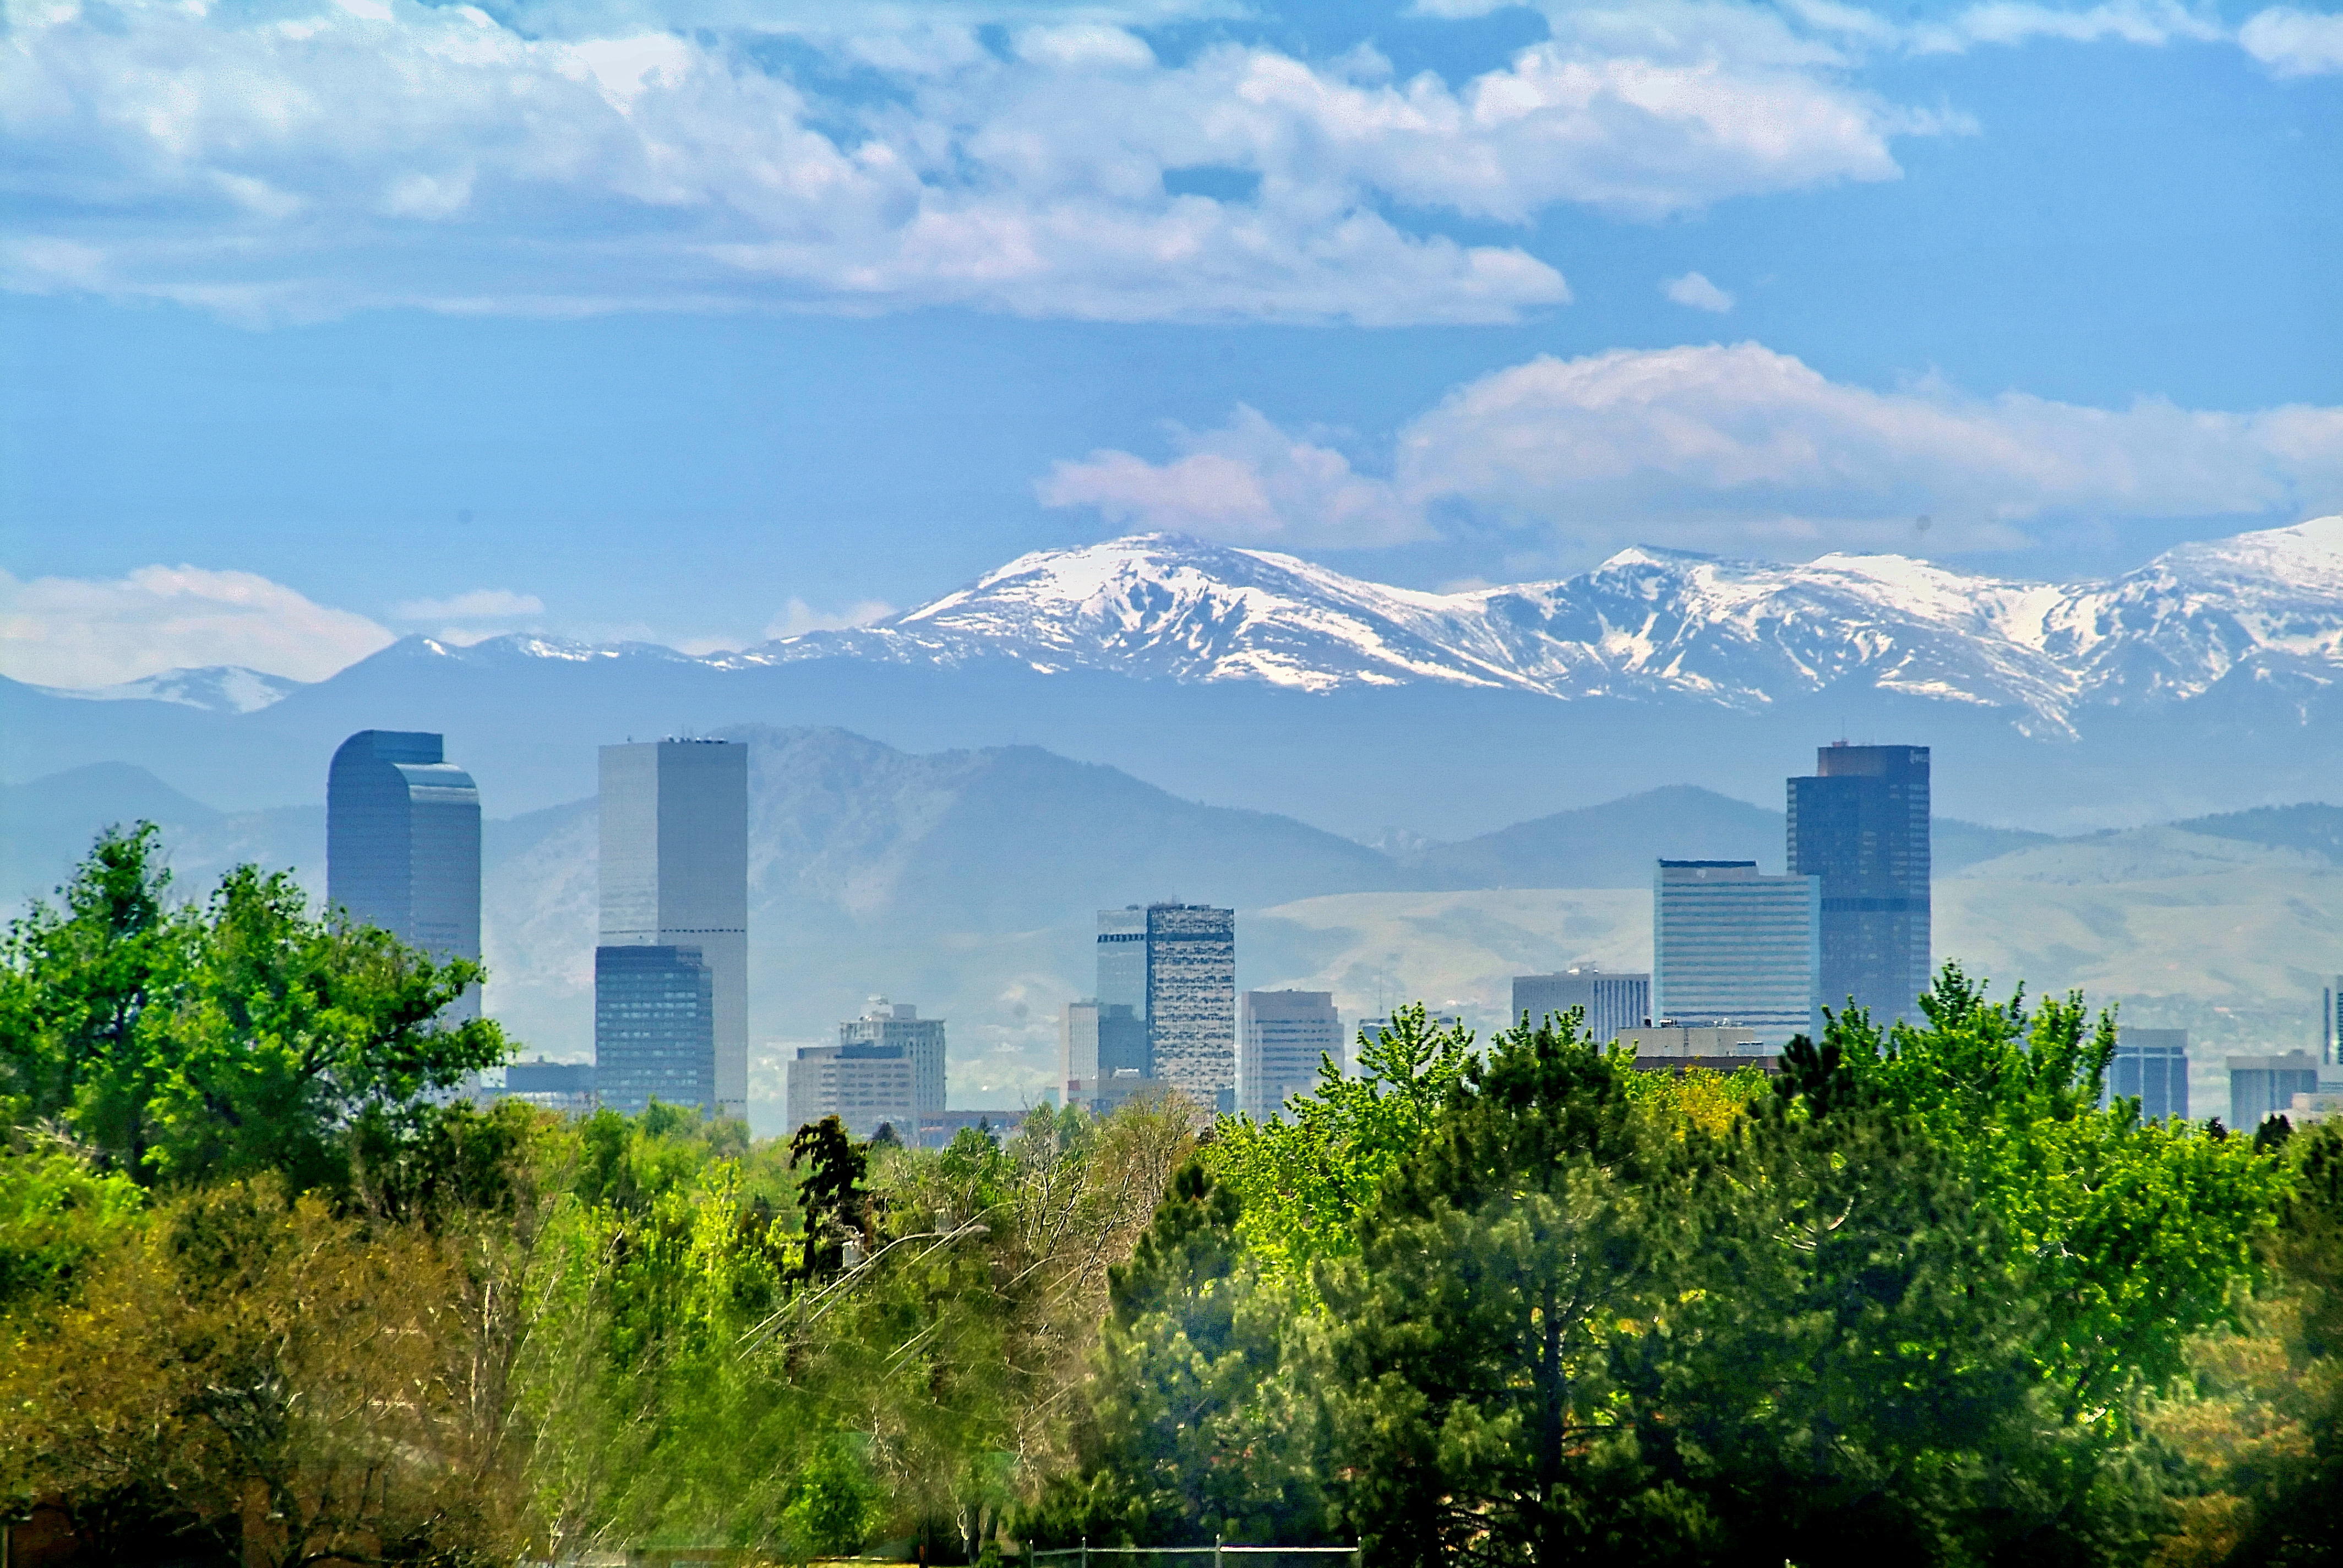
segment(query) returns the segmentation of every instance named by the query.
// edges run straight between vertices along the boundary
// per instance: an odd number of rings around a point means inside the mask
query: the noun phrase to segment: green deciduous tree
[[[194,1182],[277,1170],[302,1188],[347,1181],[349,1129],[367,1117],[404,1132],[429,1121],[427,1098],[504,1059],[507,1046],[493,1021],[445,1022],[443,1010],[483,973],[468,960],[436,963],[379,930],[311,913],[292,879],[244,867],[229,872],[204,907],[172,906],[154,828],[105,833],[55,906],[39,905],[9,930],[0,990],[0,1069],[18,1116],[59,1123],[106,1164],[143,1181]]]

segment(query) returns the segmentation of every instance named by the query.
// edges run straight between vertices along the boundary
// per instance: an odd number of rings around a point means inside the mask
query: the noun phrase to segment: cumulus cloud
[[[1385,474],[1358,474],[1245,407],[1222,430],[1181,436],[1182,454],[1160,464],[1116,451],[1059,466],[1041,487],[1051,504],[1094,506],[1113,524],[1176,528],[1226,539],[1368,546],[1423,535],[1449,515],[1534,537],[1546,552],[1584,556],[1634,543],[1791,555],[1908,544],[1915,517],[1932,518],[1931,548],[1951,551],[2023,545],[2036,520],[2061,518],[2280,518],[2343,505],[2343,408],[2289,407],[2243,414],[2187,410],[2157,399],[2107,410],[2014,394],[1982,399],[1934,381],[1885,391],[1832,381],[1794,357],[1747,343],[1537,359],[1466,383],[1400,431]],[[1325,476],[1315,487],[1292,479],[1294,470]]]
[[[1720,314],[1729,312],[1735,303],[1734,296],[1717,286],[1696,270],[1674,278],[1664,280],[1661,286],[1665,297],[1673,302],[1685,307]]]
[[[2289,7],[2275,7],[2255,14],[2240,29],[2237,40],[2246,52],[2280,78],[2343,73],[2343,14],[2315,14]]]
[[[801,598],[792,596],[763,631],[764,639],[772,640],[799,636],[813,631],[844,629],[870,624],[896,612],[893,605],[876,599],[860,600],[835,612],[819,609]]]
[[[1437,230],[1439,215],[1520,226],[1560,202],[1654,217],[1735,196],[1896,176],[1893,138],[1961,128],[1850,85],[1839,45],[1746,6],[1683,6],[1684,27],[1591,16],[1471,77],[1399,77],[1369,48],[1320,62],[1231,38],[1169,61],[1106,8],[1019,12],[989,32],[976,10],[764,9],[704,0],[528,6],[504,13],[408,0],[285,0],[265,7],[53,0],[15,12],[0,41],[0,125],[12,145],[13,219],[0,236],[0,286],[171,298],[251,319],[317,317],[372,305],[564,314],[622,307],[885,309],[944,304],[1096,319],[1343,319],[1369,323],[1509,320],[1569,298],[1560,272],[1517,244],[1460,241]],[[1173,194],[1167,173],[1220,170],[1234,195]]]
[[[1402,502],[1388,484],[1354,474],[1348,459],[1332,447],[1289,437],[1256,410],[1240,405],[1227,427],[1207,432],[1172,431],[1181,455],[1167,464],[1150,464],[1124,451],[1101,450],[1079,462],[1060,462],[1036,488],[1045,505],[1092,507],[1119,527],[1141,530],[1171,529],[1246,545],[1393,545],[1429,534],[1419,510]]]
[[[319,680],[390,643],[392,634],[363,616],[316,604],[296,590],[253,573],[156,565],[141,568],[118,579],[36,578],[24,581],[0,571],[0,676],[34,684],[75,688],[111,685],[183,667],[240,666],[303,681]]]

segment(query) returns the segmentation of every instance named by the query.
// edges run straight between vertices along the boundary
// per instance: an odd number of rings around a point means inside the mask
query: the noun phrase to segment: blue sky
[[[388,0],[12,5],[0,45],[0,675],[74,686],[225,661],[313,679],[398,633],[551,632],[722,647],[920,602],[1021,552],[1158,526],[1307,556],[1363,576],[1423,587],[1565,574],[1635,542],[1775,558],[1895,548],[2012,576],[2071,577],[2124,570],[2172,543],[2343,510],[2343,15],[2288,6],[1651,5],[759,4],[732,0],[564,0],[472,8]]]

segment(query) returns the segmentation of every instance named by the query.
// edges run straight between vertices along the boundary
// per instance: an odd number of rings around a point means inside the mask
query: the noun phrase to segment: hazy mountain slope
[[[219,819],[219,812],[167,787],[146,769],[122,763],[96,763],[21,784],[0,785],[0,909],[13,907],[32,897],[46,895],[62,881],[104,826],[146,819],[184,829],[208,825]]]
[[[2195,833],[2304,851],[2343,865],[2343,808],[2313,802],[2279,807],[2269,807],[2183,820],[2172,826]]]
[[[1770,873],[1781,871],[1785,839],[1784,815],[1691,786],[1674,786],[1639,793],[1597,806],[1557,813],[1459,843],[1433,846],[1413,858],[1413,864],[1438,886],[1448,888],[1650,888],[1655,859],[1751,859]]]

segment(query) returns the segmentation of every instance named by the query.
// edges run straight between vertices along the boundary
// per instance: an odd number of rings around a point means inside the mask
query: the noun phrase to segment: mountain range
[[[1029,743],[1148,779],[1176,794],[1288,815],[1350,838],[1383,830],[1453,842],[1562,809],[1680,782],[1745,799],[1772,799],[1822,740],[1842,737],[1934,746],[1941,810],[2052,832],[2248,809],[2322,795],[2343,758],[2336,676],[2343,668],[2343,517],[2178,548],[2108,581],[2058,586],[1978,576],[1899,556],[1831,555],[1787,567],[1638,548],[1561,580],[1437,594],[1365,582],[1289,556],[1152,534],[1023,557],[942,598],[873,624],[696,658],[649,643],[591,646],[521,634],[466,646],[410,637],[323,681],[305,685],[235,668],[176,671],[93,692],[0,683],[0,773],[21,781],[96,762],[127,762],[226,810],[315,800],[334,744],[360,727],[434,729],[479,779],[491,811],[512,816],[590,792],[597,742],[750,723],[846,728],[913,752]]]

